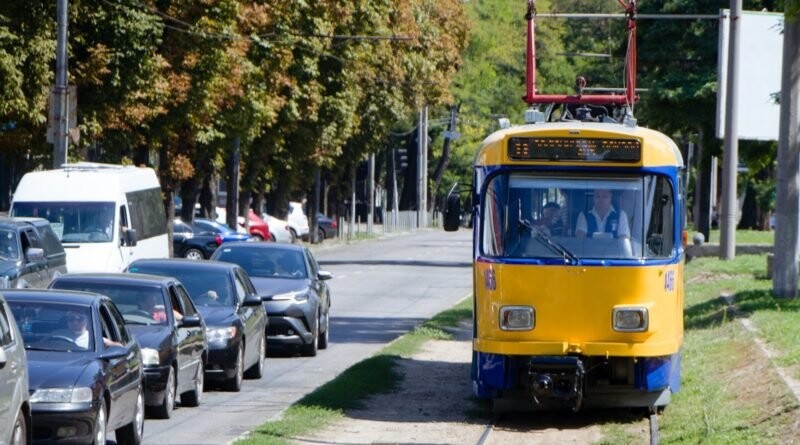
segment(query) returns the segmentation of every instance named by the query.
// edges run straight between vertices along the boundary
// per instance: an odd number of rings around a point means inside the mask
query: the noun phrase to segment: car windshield
[[[582,259],[631,259],[664,258],[673,255],[677,247],[675,229],[675,194],[667,177],[658,175],[592,177],[575,174],[561,176],[526,173],[509,173],[493,176],[487,185],[483,207],[480,249],[484,255],[514,258],[529,258],[574,263]]]
[[[36,350],[70,352],[82,352],[94,350],[94,337],[93,326],[90,307],[56,303],[28,302],[17,302],[9,301],[8,303],[14,315],[27,350]]]
[[[199,306],[231,306],[235,304],[231,287],[231,281],[226,270],[216,269],[172,267],[161,264],[157,265],[145,264],[134,264],[129,267],[129,272],[175,277],[183,284],[195,304]]]
[[[167,325],[166,303],[160,287],[152,286],[140,286],[119,284],[78,282],[66,280],[54,282],[53,288],[97,293],[107,296],[112,299],[123,316],[126,323],[131,324],[158,325]]]
[[[20,258],[20,254],[16,236],[14,230],[4,229],[0,229],[0,260],[6,259],[11,260],[16,260]]]
[[[273,249],[243,246],[235,248],[222,246],[215,260],[239,264],[251,277],[272,278],[295,278],[299,279],[309,277],[302,251],[283,249]]]
[[[12,216],[19,217],[37,217],[44,218],[50,221],[51,226],[61,242],[66,243],[98,243],[111,242],[114,235],[114,220],[115,204],[111,202],[15,202],[12,212]]]

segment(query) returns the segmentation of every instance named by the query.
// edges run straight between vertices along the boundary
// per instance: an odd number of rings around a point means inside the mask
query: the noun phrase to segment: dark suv
[[[16,218],[0,217],[0,287],[13,288],[46,288],[52,279],[66,272],[66,254],[58,238],[47,220],[42,218]]]

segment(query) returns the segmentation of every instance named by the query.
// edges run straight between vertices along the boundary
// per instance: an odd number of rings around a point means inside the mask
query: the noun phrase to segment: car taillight
[[[222,244],[223,242],[222,237],[220,235],[216,235],[215,238],[215,242],[218,246]]]
[[[337,224],[335,220],[331,222],[331,227],[335,229],[336,227],[337,229]]]

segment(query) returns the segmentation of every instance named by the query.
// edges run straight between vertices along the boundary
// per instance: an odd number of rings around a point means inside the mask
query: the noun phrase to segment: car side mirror
[[[136,230],[131,228],[126,228],[128,229],[124,229],[124,244],[130,247],[134,247],[137,245],[138,239]]]
[[[202,326],[202,321],[199,315],[195,315],[193,316],[185,316],[178,322],[178,326],[185,328],[198,327]]]
[[[243,302],[243,306],[258,306],[262,304],[262,298],[259,296],[255,294],[251,294],[246,296]]]
[[[27,262],[33,262],[42,261],[44,258],[44,251],[42,248],[30,247],[25,252],[25,258]]]
[[[447,196],[443,216],[443,227],[445,231],[456,231],[459,229],[461,213],[461,203],[459,193],[452,192]]]
[[[332,279],[334,276],[331,272],[320,270],[317,274],[318,279],[325,281],[326,280]]]
[[[127,356],[129,351],[125,347],[121,346],[114,345],[107,348],[103,353],[99,355],[99,358],[103,360],[111,360],[121,358]]]
[[[1,347],[0,348],[0,369],[4,368],[7,362],[7,358],[5,350]]]

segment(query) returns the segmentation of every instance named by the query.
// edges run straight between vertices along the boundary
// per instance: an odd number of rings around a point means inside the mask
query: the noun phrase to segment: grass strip
[[[396,361],[401,358],[410,356],[417,352],[426,341],[437,339],[451,339],[452,335],[447,332],[448,328],[456,327],[461,321],[470,319],[472,315],[472,298],[466,298],[451,309],[442,312],[417,327],[413,331],[398,338],[373,356],[354,365],[332,380],[301,399],[286,410],[280,420],[267,422],[254,430],[247,438],[237,441],[236,445],[278,445],[289,444],[291,439],[321,429],[334,422],[344,418],[346,410],[361,408],[365,399],[373,394],[388,393],[396,390],[402,378],[395,370]]]

